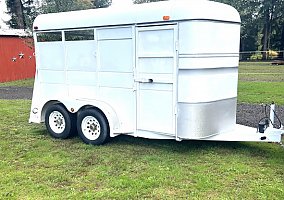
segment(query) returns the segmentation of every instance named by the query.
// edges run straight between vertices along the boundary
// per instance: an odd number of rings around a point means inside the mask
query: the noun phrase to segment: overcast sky
[[[7,11],[6,6],[5,0],[0,0],[0,25],[1,29],[6,29],[9,27],[2,21],[5,20],[5,21],[9,20],[9,16],[6,14],[4,13]]]

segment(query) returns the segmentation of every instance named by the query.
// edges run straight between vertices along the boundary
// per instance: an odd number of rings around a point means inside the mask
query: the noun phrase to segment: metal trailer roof
[[[167,21],[194,20],[198,19],[201,20],[213,20],[240,23],[240,17],[237,11],[232,7],[228,5],[211,1],[203,0],[179,0],[173,1],[165,1],[132,5],[127,7],[128,8],[115,6],[107,8],[95,9],[48,14],[44,14],[37,17],[34,22],[34,27],[37,27],[37,30],[46,30],[69,29],[81,27],[91,27],[108,26],[119,25],[138,24],[158,22],[164,21],[162,16],[168,16],[171,18]]]

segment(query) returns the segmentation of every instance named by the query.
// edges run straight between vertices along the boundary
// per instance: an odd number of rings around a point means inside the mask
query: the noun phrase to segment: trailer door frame
[[[140,136],[148,132],[153,132],[159,135],[174,136],[176,137],[177,121],[177,41],[178,37],[177,30],[177,24],[173,25],[165,25],[138,27],[136,29],[136,59],[135,80],[137,91],[136,106],[136,129]]]

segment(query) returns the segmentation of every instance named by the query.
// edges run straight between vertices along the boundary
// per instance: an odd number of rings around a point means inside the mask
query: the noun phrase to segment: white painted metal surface
[[[81,110],[94,107],[100,110],[106,117],[109,126],[111,138],[121,133],[148,138],[184,140],[189,139],[206,140],[259,141],[259,135],[255,135],[255,129],[236,126],[236,116],[240,23],[240,19],[236,10],[229,6],[214,2],[194,1],[169,1],[132,6],[127,11],[116,7],[104,9],[48,14],[37,17],[34,23],[34,31],[37,67],[30,118],[30,122],[38,123],[43,122],[46,109],[52,104],[60,103],[71,113],[79,115]],[[267,134],[267,141],[279,141],[280,132],[275,129],[268,129]],[[91,130],[88,121],[96,119],[90,119],[83,120],[87,136]],[[87,139],[96,140],[97,128]],[[238,135],[252,132],[254,136],[249,137]],[[270,138],[271,133],[279,136]]]
[[[276,129],[274,128],[270,128],[266,129],[265,133],[262,134],[258,133],[256,128],[249,127],[240,125],[236,125],[235,129],[233,131],[225,132],[225,133],[206,138],[205,139],[205,140],[224,141],[243,141],[262,142],[280,142],[281,140],[281,136],[284,132],[283,130]]]
[[[175,41],[177,41],[176,29],[176,25],[167,25],[163,26],[141,27],[137,28],[136,37],[136,76],[135,81],[137,84],[137,127],[138,135],[143,134],[143,132],[147,131],[165,134],[175,136],[176,129],[175,125],[176,117],[175,113],[176,103],[176,80],[175,82],[177,64],[176,63],[176,58]],[[161,115],[158,113],[164,113]]]
[[[70,28],[102,26],[130,24],[150,23],[154,22],[154,23],[163,21],[163,16],[170,16],[170,19],[175,21],[197,19],[210,19],[223,21],[236,22],[240,23],[240,17],[237,11],[233,8],[227,5],[205,0],[186,0],[182,1],[167,1],[143,4],[129,6],[127,10],[123,7],[114,6],[114,7],[91,10],[77,11],[61,13],[57,13],[41,15],[36,18],[34,22],[34,26],[38,26],[38,30],[58,30]]]

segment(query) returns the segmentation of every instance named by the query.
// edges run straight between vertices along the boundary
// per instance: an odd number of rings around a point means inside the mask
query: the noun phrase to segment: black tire
[[[48,107],[45,116],[45,121],[46,127],[50,135],[55,138],[61,139],[65,139],[70,137],[73,136],[75,127],[76,124],[73,121],[73,115],[69,114],[69,113],[62,105],[58,104],[55,104]]]
[[[108,122],[104,115],[100,112],[94,109],[88,109],[80,112],[78,117],[77,118],[77,128],[79,137],[83,140],[84,143],[89,144],[95,145],[99,145],[103,144],[109,140],[110,136],[110,134]]]

